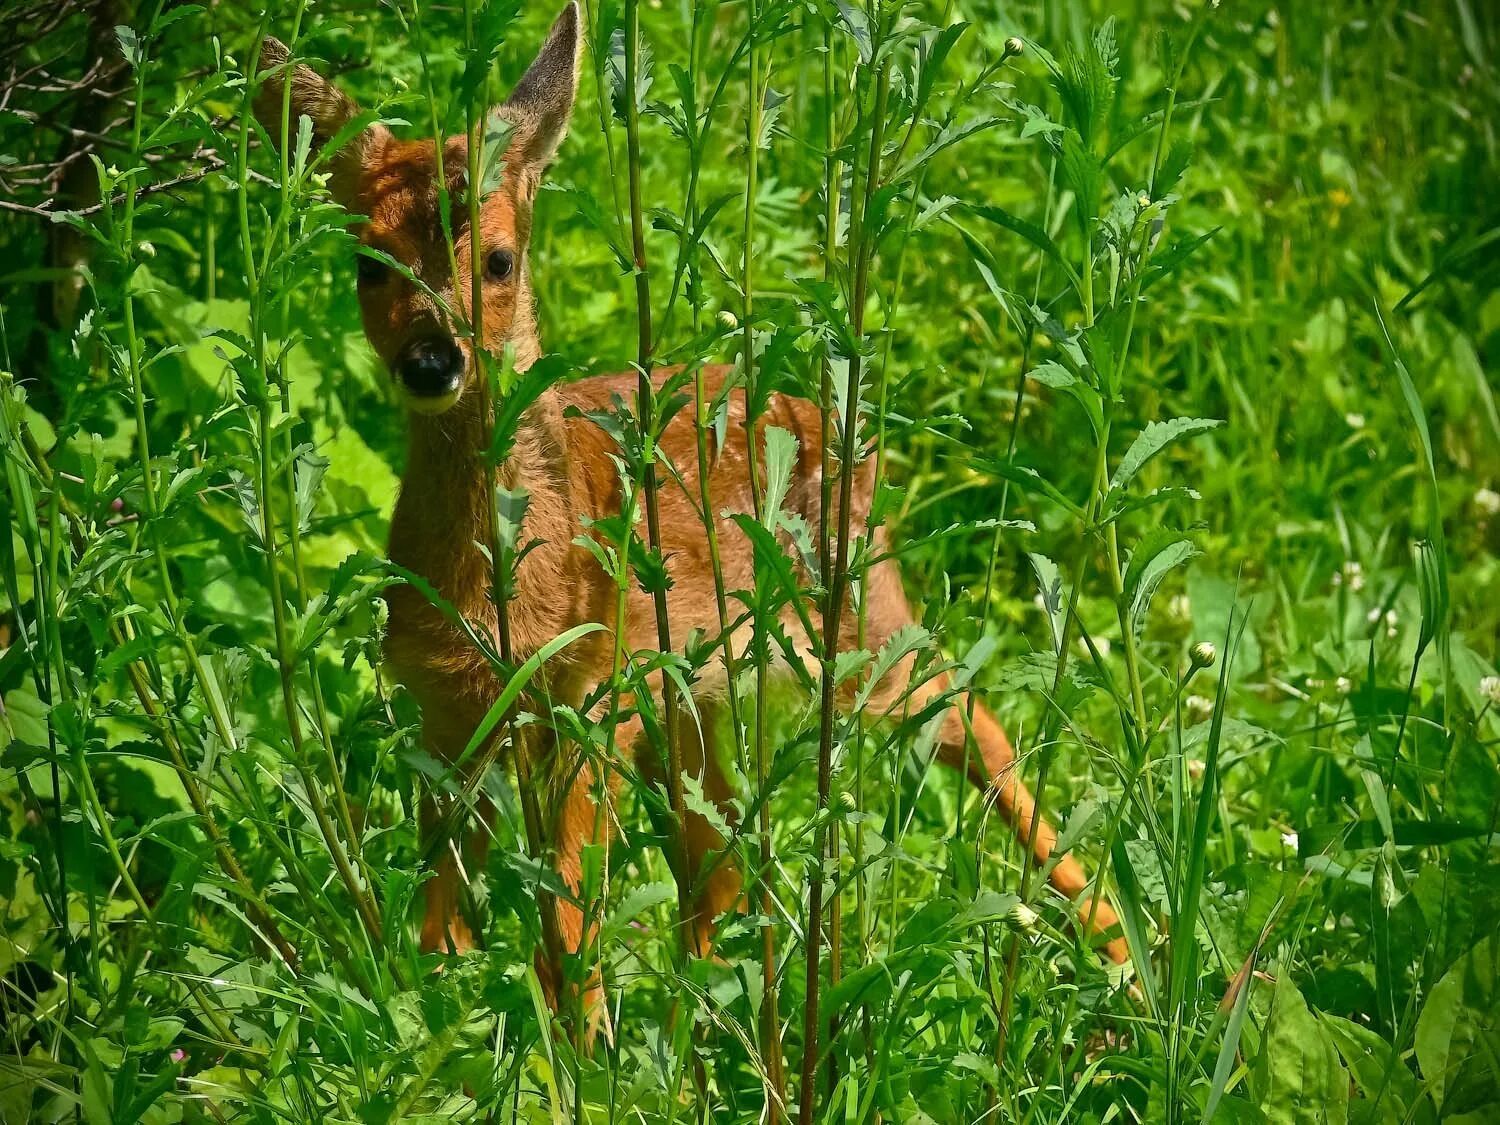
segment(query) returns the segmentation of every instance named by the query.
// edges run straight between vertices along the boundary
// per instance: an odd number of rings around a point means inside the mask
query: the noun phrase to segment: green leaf
[[[1184,437],[1213,430],[1224,424],[1220,420],[1180,417],[1166,422],[1151,421],[1139,434],[1117,467],[1110,484],[1111,492],[1123,489],[1148,461],[1172,443]]]
[[[1169,571],[1201,553],[1185,532],[1179,530],[1158,528],[1148,533],[1131,554],[1123,582],[1123,597],[1131,626],[1139,631],[1144,621],[1145,614],[1156,589]]]
[[[1318,1017],[1364,1096],[1364,1100],[1351,1105],[1351,1116],[1362,1125],[1400,1125],[1413,1119],[1424,1120],[1431,1108],[1415,1077],[1396,1049],[1371,1028],[1347,1019],[1322,1012]]]
[[[762,508],[764,524],[774,533],[778,526],[781,509],[789,487],[796,458],[798,444],[794,435],[782,427],[768,426],[764,435],[765,495]]]
[[[964,209],[984,220],[1019,235],[1053,260],[1071,271],[1071,264],[1066,262],[1059,248],[1043,228],[1027,220],[1022,219],[999,207],[988,204],[966,203]]]
[[[1076,517],[1082,517],[1082,509],[1032,468],[1007,460],[976,458],[974,467],[1010,481],[1028,492],[1039,492]]]
[[[626,118],[626,42],[624,28],[616,28],[610,38],[608,62],[608,74],[611,106],[617,120],[623,123]],[[653,54],[649,43],[642,36],[638,42],[635,70],[634,96],[636,105],[645,105],[652,84]]]
[[[486,739],[544,663],[583,636],[603,630],[605,626],[597,622],[586,622],[569,629],[532,654],[512,676],[478,725],[461,755],[449,767],[448,774],[452,776]]]
[[[1342,1125],[1348,1121],[1349,1078],[1332,1039],[1309,1008],[1291,978],[1290,966],[1282,965],[1278,971],[1271,1018],[1266,1032],[1265,1048],[1258,1062],[1262,1087],[1261,1107],[1270,1120],[1288,1125]]]
[[[123,56],[132,68],[138,68],[143,60],[144,56],[144,50],[140,36],[129,25],[118,25],[115,29],[115,34],[120,45]]]
[[[1448,970],[1428,996],[1416,1025],[1415,1046],[1421,1072],[1444,1116],[1470,1111],[1500,1100],[1500,942],[1493,936],[1483,939]]]

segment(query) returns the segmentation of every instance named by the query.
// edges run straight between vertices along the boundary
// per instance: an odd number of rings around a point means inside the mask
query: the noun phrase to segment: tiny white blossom
[[[1341,695],[1348,695],[1352,690],[1352,682],[1348,677],[1340,676],[1335,680],[1335,689]]]
[[[1345,413],[1345,420],[1347,425],[1353,429],[1359,430],[1364,428],[1367,421],[1364,414],[1356,412]]]
[[[1297,832],[1282,832],[1281,839],[1284,846],[1293,851],[1297,850],[1299,842],[1299,838]]]
[[[1203,696],[1194,694],[1188,696],[1185,702],[1189,715],[1199,719],[1209,718],[1213,711],[1213,701]]]
[[[1382,613],[1378,607],[1374,607],[1367,612],[1366,617],[1367,622],[1373,624],[1379,621]]]
[[[1190,759],[1187,764],[1189,777],[1193,780],[1200,780],[1206,771],[1206,763],[1200,759]]]
[[[1490,516],[1500,513],[1500,493],[1488,488],[1480,488],[1474,495],[1475,506],[1486,516]]]
[[[1479,693],[1490,705],[1500,707],[1500,676],[1486,676],[1481,679],[1479,685]]]
[[[1177,594],[1172,597],[1168,604],[1168,610],[1169,616],[1178,621],[1187,621],[1191,619],[1191,602],[1189,596],[1185,594]]]

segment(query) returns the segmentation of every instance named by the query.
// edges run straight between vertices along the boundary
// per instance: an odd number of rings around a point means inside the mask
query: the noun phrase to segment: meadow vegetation
[[[673,794],[630,774],[614,805],[624,836],[588,853],[580,899],[600,930],[565,972],[607,982],[611,1035],[590,1044],[579,1011],[552,1012],[532,959],[558,882],[534,834],[506,742],[530,724],[554,726],[572,755],[605,759],[637,686],[695,680],[726,658],[722,636],[674,636],[674,652],[624,652],[598,708],[580,713],[547,699],[545,660],[495,662],[515,704],[467,778],[423,752],[415,703],[380,663],[387,526],[406,457],[403,409],[360,332],[355,219],[328,199],[328,157],[303,118],[270,137],[249,113],[260,41],[274,35],[403,136],[480,135],[558,14],[543,2],[16,3],[0,60],[0,508],[0,1121],[1439,1122],[1500,1121],[1500,419],[1493,375],[1500,360],[1500,30],[1483,2],[1188,3],[593,0],[572,129],[538,199],[530,256],[546,358],[523,374],[492,357],[498,449],[541,386],[642,363],[689,365],[671,394],[609,411],[628,515],[676,479],[652,441],[666,414],[694,411],[707,445],[722,438],[723,402],[697,394],[695,364],[731,362],[753,405],[785,393],[822,403],[836,444],[876,463],[875,515],[896,545],[921,622],[876,652],[828,652],[806,679],[757,695],[797,585],[859,587],[878,546],[866,528],[801,527],[777,508],[796,451],[779,435],[762,448],[756,588],[723,592],[749,643],[732,649],[738,714],[723,738],[738,811],[728,824],[691,779]],[[1128,962],[1104,959],[982,794],[932,766],[934,707],[821,721],[820,680],[859,682],[907,654],[981,696],[1011,732],[1022,773],[1120,916]],[[480,798],[499,807],[493,844],[463,903],[483,948],[459,957],[418,951],[420,889],[434,845],[417,831],[420,795],[444,793],[457,827]],[[684,956],[670,840],[684,808],[720,823],[750,891],[707,960]],[[591,529],[612,580],[652,587],[664,573],[643,518]],[[511,568],[527,527],[501,518],[487,550]],[[505,171],[495,138],[468,177],[482,191]]]

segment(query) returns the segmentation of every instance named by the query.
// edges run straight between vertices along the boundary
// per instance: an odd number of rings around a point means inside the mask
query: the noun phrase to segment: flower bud
[[[1006,39],[1004,46],[1004,57],[1013,57],[1022,54],[1024,50],[1024,43],[1019,37],[1013,36]]]
[[[1205,641],[1201,641],[1191,646],[1190,657],[1194,670],[1212,667],[1216,661],[1217,654],[1215,644]]]

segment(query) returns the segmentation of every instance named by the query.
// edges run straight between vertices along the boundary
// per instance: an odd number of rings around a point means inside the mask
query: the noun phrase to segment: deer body
[[[423,576],[479,629],[496,630],[489,561],[477,545],[489,542],[489,479],[479,454],[486,428],[474,382],[472,343],[452,326],[480,291],[483,345],[492,351],[509,342],[521,367],[540,356],[526,256],[536,186],[565,131],[573,100],[579,44],[578,9],[570,3],[510,99],[494,111],[514,124],[501,185],[483,200],[477,230],[457,229],[451,254],[436,216],[439,174],[456,197],[466,150],[463,138],[450,139],[440,152],[431,142],[401,142],[374,125],[332,157],[330,187],[351,211],[368,216],[360,241],[401,264],[410,276],[362,258],[360,296],[366,335],[396,377],[410,408],[409,460],[390,530],[393,560]],[[522,540],[538,544],[520,559],[507,615],[514,656],[521,660],[571,627],[588,621],[605,624],[548,662],[545,687],[555,700],[577,706],[612,675],[616,630],[628,652],[657,648],[652,598],[633,584],[617,620],[615,584],[577,539],[589,520],[616,515],[622,502],[612,438],[580,413],[606,408],[614,396],[633,402],[639,377],[633,372],[554,386],[527,410],[501,480],[530,494]],[[695,414],[680,410],[663,431],[658,454],[674,468],[659,485],[661,549],[671,580],[667,606],[674,644],[698,630],[711,637],[721,632],[704,518],[716,521],[725,591],[754,587],[754,552],[730,513],[754,511],[743,393],[729,395],[727,438],[700,467]],[[421,705],[426,746],[439,760],[455,760],[502,686],[484,656],[416,589],[391,590],[386,662]],[[1013,751],[1000,725],[983,705],[962,692],[952,696],[938,732],[938,758],[993,795],[1003,815],[1043,862],[1057,839],[1014,774]],[[351,102],[307,67],[288,65],[285,48],[268,40],[256,117],[279,130],[283,97],[312,120],[315,142],[326,143],[355,112]],[[757,424],[757,445],[769,425],[788,430],[797,441],[797,458],[784,507],[819,527],[823,461],[821,415],[812,402],[776,395]],[[577,888],[582,848],[610,818],[597,815],[594,778],[587,771],[555,771],[548,831],[559,873]],[[732,822],[729,783],[719,770],[713,740],[724,689],[723,669],[713,660],[693,692],[703,725],[688,721],[676,732],[684,764]],[[456,846],[440,852],[428,884],[423,947],[465,949],[475,940],[456,909],[464,871]],[[887,556],[864,572],[864,646],[873,651],[912,619],[895,561]],[[715,920],[740,899],[740,875],[724,862],[701,885],[689,936],[700,954],[710,948]],[[948,689],[942,675],[912,686],[910,657],[872,688],[869,706],[877,715],[901,701],[915,711]],[[616,731],[616,746],[649,778],[661,780],[661,757],[633,716]],[[689,814],[679,829],[684,860],[693,868],[724,841],[700,815]],[[1077,861],[1063,856],[1048,874],[1057,890],[1075,900],[1089,883]],[[874,482],[863,472],[853,482],[851,528],[863,535]],[[559,904],[559,931],[569,949],[579,948],[584,928],[576,907]],[[787,610],[788,632],[811,660],[817,647]],[[1117,922],[1109,906],[1084,904],[1098,931]],[[841,649],[856,646],[857,615],[845,607]],[[703,372],[710,396],[718,394],[730,368]],[[709,512],[698,512],[700,469],[708,473]],[[482,260],[486,274],[476,286],[469,263]],[[430,831],[437,819],[429,803],[423,818]],[[1124,959],[1118,938],[1108,952]]]

